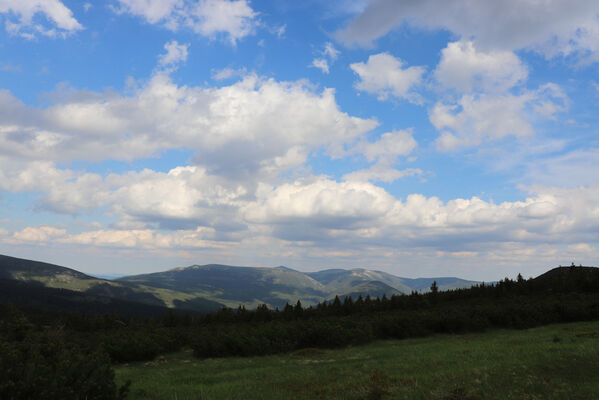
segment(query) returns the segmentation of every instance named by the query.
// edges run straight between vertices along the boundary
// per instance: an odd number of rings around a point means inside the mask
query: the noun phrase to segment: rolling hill
[[[195,265],[184,268],[176,268],[163,272],[131,276],[120,278],[116,282],[131,283],[151,287],[174,290],[199,298],[205,298],[213,300],[231,307],[236,307],[240,304],[244,304],[248,307],[252,308],[264,303],[274,307],[283,307],[287,302],[294,303],[299,299],[304,304],[314,304],[326,298],[329,293],[321,283],[303,273],[288,268],[240,267],[213,264],[204,266]]]
[[[148,304],[136,301],[131,301],[86,293],[84,292],[58,288],[47,287],[42,284],[10,279],[0,279],[0,304],[11,304],[28,308],[48,310],[58,312],[81,312],[89,314],[110,314],[116,312],[121,315],[149,317],[163,315],[173,311],[172,309],[162,306]]]
[[[427,278],[411,279],[398,277],[384,272],[365,269],[330,269],[309,273],[305,273],[282,266],[274,268],[258,267],[243,267],[213,264],[175,268],[161,272],[121,277],[114,280],[96,278],[66,267],[35,261],[0,255],[0,279],[16,280],[25,283],[49,288],[70,290],[99,298],[105,298],[142,303],[147,305],[205,312],[217,310],[223,306],[236,307],[242,304],[251,309],[261,304],[281,308],[287,303],[294,304],[299,299],[305,306],[332,299],[337,295],[341,297],[350,296],[354,297],[363,296],[379,297],[383,295],[408,294],[414,291],[427,291],[435,279],[441,290],[468,287],[477,283],[456,278]]]
[[[48,263],[0,255],[0,279],[18,281],[39,287],[41,285],[48,288],[66,290],[83,293],[100,298],[116,299],[160,307],[181,308],[196,311],[213,311],[224,305],[209,300],[199,301],[193,301],[194,297],[181,292],[147,286],[112,281],[93,277],[72,269]]]

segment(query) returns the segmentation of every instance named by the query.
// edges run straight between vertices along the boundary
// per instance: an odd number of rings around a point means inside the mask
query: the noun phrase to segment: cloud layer
[[[527,48],[533,48],[550,57],[557,55],[567,55],[575,52],[595,55],[598,49],[596,44],[599,8],[599,4],[591,0],[579,0],[573,1],[553,0],[542,2],[531,0],[510,0],[499,2],[491,0],[472,1],[466,0],[453,0],[445,2],[440,6],[437,0],[429,0],[400,2],[392,0],[371,0],[363,11],[352,20],[347,27],[339,31],[337,37],[348,44],[371,45],[373,41],[405,23],[432,29],[445,29],[456,34],[463,40],[474,40],[480,46],[487,49],[513,50]]]
[[[118,0],[120,5],[116,10],[120,13],[126,13],[141,17],[151,24],[160,24],[174,31],[184,28],[190,29],[198,34],[212,38],[223,33],[233,45],[239,40],[253,33],[258,25],[257,18],[258,14],[250,6],[247,0]]]

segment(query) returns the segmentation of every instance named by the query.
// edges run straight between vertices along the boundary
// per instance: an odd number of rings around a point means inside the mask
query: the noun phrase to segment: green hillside
[[[124,316],[135,316],[150,317],[164,315],[173,311],[163,306],[149,304],[137,301],[128,301],[123,299],[92,294],[87,292],[75,291],[66,289],[46,287],[41,284],[18,280],[0,279],[0,304],[10,304],[18,306],[62,313],[66,312],[71,313],[75,312],[89,314],[110,314],[117,313]]]
[[[351,292],[338,296],[342,299],[346,297],[350,297],[354,300],[361,296],[363,298],[369,296],[373,298],[378,297],[382,297],[384,295],[388,297],[401,294],[398,290],[382,282],[378,281],[371,281],[359,284],[351,289]]]
[[[174,290],[200,298],[210,299],[231,307],[236,307],[240,304],[244,304],[248,307],[253,308],[261,304],[266,304],[272,307],[283,307],[287,302],[294,303],[299,299],[305,304],[314,304],[325,299],[328,293],[323,285],[303,273],[286,268],[268,268],[240,267],[212,264],[203,266],[195,265],[184,268],[176,268],[163,272],[131,276],[120,278],[116,282],[132,283],[149,287]]]
[[[312,305],[332,299],[336,296],[373,297],[391,296],[395,294],[408,294],[414,291],[427,291],[434,279],[441,290],[468,287],[476,283],[456,278],[426,278],[412,279],[402,278],[383,272],[364,269],[329,269],[317,272],[305,273],[282,266],[274,268],[256,267],[242,267],[214,264],[175,268],[161,272],[122,277],[114,280],[96,278],[72,269],[52,264],[0,255],[0,278],[18,280],[24,282],[39,284],[49,288],[65,289],[93,295],[142,303],[155,306],[162,306],[204,312],[217,310],[225,306],[235,308],[241,304],[250,309],[266,303],[271,308],[277,307],[282,308],[286,303],[295,304],[299,299],[303,305]]]
[[[68,289],[73,290],[85,290],[99,283],[105,281],[87,275],[72,269],[52,264],[36,261],[23,259],[2,255],[0,255],[0,278],[24,281],[33,281],[38,282],[47,287]]]
[[[19,281],[36,285],[42,285],[47,288],[62,289],[84,293],[93,296],[98,296],[135,302],[161,307],[175,307],[199,311],[213,311],[221,308],[222,304],[208,300],[202,301],[197,301],[189,294],[171,290],[135,284],[118,282],[93,277],[72,269],[48,263],[0,255],[0,278]]]
[[[377,281],[385,284],[392,288],[397,292],[407,294],[413,289],[404,283],[404,279],[384,272],[364,269],[353,269],[349,270],[339,269],[329,269],[307,274],[325,286],[326,290],[332,294],[341,294],[354,292],[354,288],[368,283]],[[393,293],[387,293],[388,296]]]

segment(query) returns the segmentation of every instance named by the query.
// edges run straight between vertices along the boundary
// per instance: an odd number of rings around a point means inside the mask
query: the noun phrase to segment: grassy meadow
[[[375,342],[367,345],[336,350],[306,349],[290,354],[262,357],[197,359],[192,356],[191,350],[162,356],[151,362],[125,364],[116,367],[117,384],[132,380],[129,399],[409,399],[599,399],[599,322],[590,322],[554,325],[525,330],[497,330],[484,333],[456,335],[438,335],[424,338]]]

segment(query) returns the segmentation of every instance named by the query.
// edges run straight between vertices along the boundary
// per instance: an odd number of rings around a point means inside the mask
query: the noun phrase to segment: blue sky
[[[95,274],[130,274],[205,263],[263,266],[285,265],[307,271],[333,267],[366,267],[409,277],[451,275],[493,281],[519,272],[530,277],[558,264],[599,264],[599,140],[596,108],[599,102],[599,4],[592,1],[440,1],[348,0],[337,2],[312,1],[184,0],[0,0],[0,253],[54,262]]]

